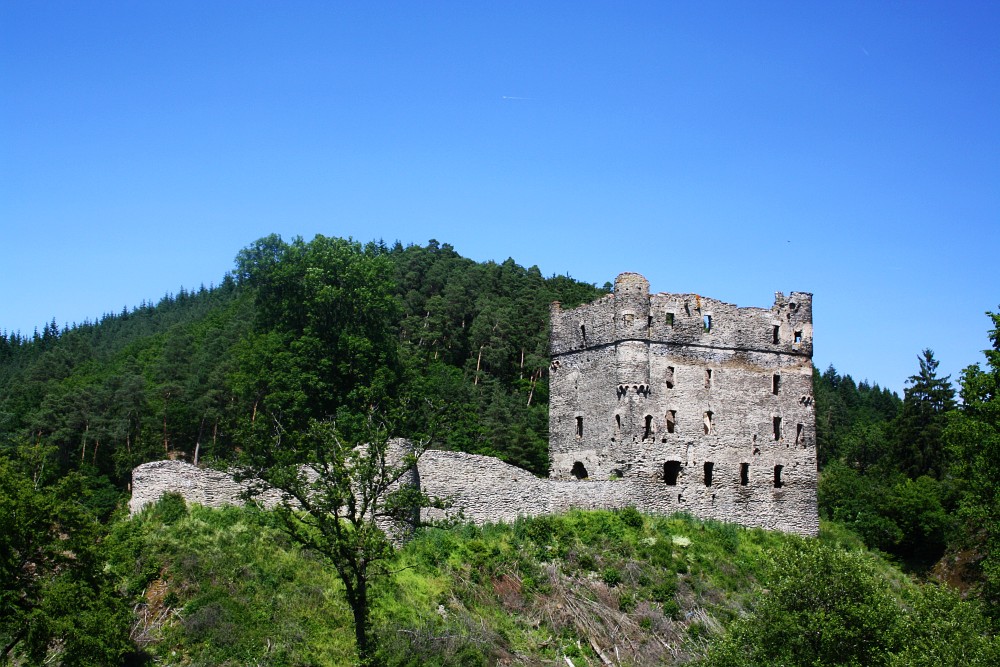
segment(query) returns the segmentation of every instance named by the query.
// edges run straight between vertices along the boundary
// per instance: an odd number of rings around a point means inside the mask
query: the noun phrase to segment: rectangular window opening
[[[647,328],[651,330],[653,327],[653,319],[654,319],[652,315],[648,316],[647,324]]]
[[[703,320],[704,332],[711,332],[712,322],[712,315],[703,315]]]
[[[711,388],[712,384],[712,369],[705,369],[704,384],[705,388]]]
[[[781,424],[782,418],[778,416],[774,416],[772,421],[773,423],[773,439],[778,442],[781,438]]]
[[[652,415],[646,415],[644,429],[643,440],[650,438],[652,434]]]
[[[705,411],[703,416],[704,434],[711,434],[714,432],[713,417],[713,412],[709,411]]]
[[[664,480],[667,485],[676,486],[681,467],[680,461],[668,461],[664,463],[663,471],[664,469]]]
[[[576,432],[577,438],[582,438],[584,433],[583,428],[583,416],[576,416]]]
[[[667,389],[673,389],[674,385],[674,380],[675,368],[668,365],[665,377],[665,383]]]
[[[665,322],[667,326],[674,327],[674,318],[675,314],[672,312],[667,312],[665,318]]]
[[[774,475],[773,482],[774,488],[780,488],[784,485],[781,479],[781,475],[783,467],[782,465],[774,465]]]
[[[802,341],[802,330],[798,330],[794,332],[794,343],[801,343]]]
[[[749,463],[741,463],[740,468],[740,486],[747,486],[749,482]]]
[[[676,410],[669,410],[666,416],[666,427],[668,433],[675,433]]]
[[[705,462],[703,467],[704,471],[704,483],[706,487],[712,487],[712,482],[714,463],[712,462]]]
[[[772,394],[777,395],[779,394],[780,384],[781,379],[779,374],[774,374],[772,377]]]
[[[797,445],[802,443],[803,440],[804,424],[798,422],[796,429],[796,437],[795,442]]]
[[[780,330],[779,325],[774,325],[772,331],[772,344],[779,344],[780,340],[779,334]]]

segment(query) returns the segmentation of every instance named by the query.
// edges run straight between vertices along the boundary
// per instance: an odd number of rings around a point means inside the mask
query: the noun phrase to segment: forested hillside
[[[358,242],[320,236],[310,241],[270,236],[244,248],[218,286],[164,296],[163,300],[62,329],[54,321],[31,335],[4,332],[0,341],[0,664],[112,664],[167,656],[165,642],[175,642],[195,664],[249,664],[268,655],[239,642],[239,628],[263,621],[238,604],[255,605],[310,569],[331,571],[316,550],[244,544],[241,532],[278,531],[273,517],[201,514],[167,503],[141,521],[129,521],[121,511],[133,467],[162,457],[221,464],[277,443],[289,454],[321,424],[332,424],[357,443],[373,415],[394,434],[432,441],[433,446],[495,456],[543,476],[547,469],[548,309],[553,300],[572,308],[610,290],[521,267],[513,261],[477,263],[434,241],[423,247]],[[991,313],[985,364],[966,368],[956,385],[938,375],[933,351],[918,354],[903,397],[830,368],[815,375],[820,510],[830,551],[778,543],[765,535],[691,523],[617,515],[531,523],[493,534],[432,532],[401,558],[419,561],[428,580],[389,578],[389,598],[427,605],[407,616],[394,607],[376,620],[389,635],[423,641],[425,663],[449,636],[441,664],[529,663],[566,657],[597,665],[608,628],[582,621],[588,608],[625,627],[645,648],[632,654],[672,663],[703,655],[710,664],[766,664],[764,647],[796,637],[809,622],[856,624],[855,609],[831,604],[823,619],[806,619],[790,587],[780,599],[763,593],[836,565],[832,579],[802,586],[848,587],[874,596],[887,625],[884,651],[871,664],[917,664],[906,647],[945,636],[947,623],[965,627],[987,665],[997,645],[984,642],[1000,615],[1000,507],[995,470],[1000,454],[1000,315]],[[302,622],[280,637],[329,636],[325,620],[336,585],[327,582],[304,597],[282,598]],[[224,602],[238,592],[217,590],[220,570],[204,571],[203,549],[224,541],[228,567],[260,575],[245,603]],[[861,580],[850,571],[861,543],[892,561],[917,580],[952,583],[972,601],[962,606],[952,594],[901,584],[898,571],[864,564]],[[295,656],[271,664],[336,663],[350,639],[333,639],[325,658]],[[702,553],[673,539],[708,530],[710,549]],[[513,625],[471,626],[473,618],[525,614]],[[711,578],[683,577],[718,556]],[[804,570],[793,576],[773,569],[798,560]],[[812,648],[799,646],[787,664],[801,664]],[[681,600],[671,582],[678,577],[690,589]],[[961,664],[955,652],[930,664]],[[669,646],[654,639],[660,630],[673,633]],[[219,641],[244,647],[220,654]],[[669,558],[653,546],[670,540]],[[260,441],[262,430],[285,439]],[[279,636],[259,635],[267,648]]]

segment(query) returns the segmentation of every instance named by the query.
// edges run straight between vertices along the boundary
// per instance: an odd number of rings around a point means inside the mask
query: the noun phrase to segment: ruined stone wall
[[[646,279],[630,272],[617,278],[614,294],[565,312],[557,303],[552,306],[550,397],[550,477],[556,479],[587,478],[591,480],[621,479],[644,490],[643,506],[658,512],[687,511],[699,516],[806,534],[817,533],[815,422],[812,391],[812,323],[810,294],[794,292],[787,298],[779,292],[771,309],[744,308],[692,294],[649,294]]]
[[[569,510],[634,507],[650,513],[688,512],[696,516],[807,535],[818,534],[816,446],[812,382],[812,295],[795,291],[787,298],[779,292],[771,309],[744,308],[691,294],[649,294],[648,282],[640,274],[626,273],[617,277],[615,293],[569,311],[554,303],[551,310],[550,436],[550,478],[543,479],[494,458],[453,452],[427,451],[420,460],[415,481],[429,495],[451,500],[450,511],[426,510],[424,518],[460,516],[477,523],[514,521],[518,516],[536,516]],[[138,467],[133,474],[132,512],[171,490],[191,501],[213,506],[238,503],[243,487],[225,474],[165,460]],[[274,505],[280,497],[274,492],[265,502]]]

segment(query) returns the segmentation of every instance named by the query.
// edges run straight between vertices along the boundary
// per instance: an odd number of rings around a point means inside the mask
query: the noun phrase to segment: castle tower
[[[654,512],[686,511],[701,516],[806,534],[819,530],[816,505],[816,457],[812,378],[812,295],[805,292],[777,293],[772,308],[743,308],[694,294],[650,294],[648,281],[637,273],[622,273],[616,280],[613,294],[565,312],[557,302],[551,308],[550,437],[550,478],[604,480],[623,478],[622,492],[630,495],[629,503]]]

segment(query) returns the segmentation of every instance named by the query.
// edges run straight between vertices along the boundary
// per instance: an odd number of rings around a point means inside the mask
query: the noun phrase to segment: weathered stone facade
[[[787,298],[779,292],[771,309],[743,308],[693,294],[650,294],[647,280],[637,273],[624,273],[617,277],[614,294],[565,312],[557,302],[551,307],[550,440],[550,478],[602,480],[618,478],[650,495],[637,505],[658,512],[686,511],[698,516],[805,534],[818,532],[815,426],[812,383],[812,294],[794,292]]]
[[[573,508],[594,509],[632,506],[649,513],[688,512],[697,516],[808,535],[818,533],[816,448],[812,384],[811,294],[794,292],[787,298],[778,292],[772,309],[742,308],[691,294],[649,294],[647,281],[637,273],[620,274],[613,294],[569,311],[552,304],[550,407],[550,478],[543,479],[491,457],[429,450],[420,458],[415,482],[429,495],[452,500],[449,513],[479,523],[512,521],[518,517],[557,513]],[[242,487],[225,474],[177,462],[157,462],[138,467],[133,474],[133,513],[169,490],[183,494],[189,501],[215,506],[240,502]],[[426,510],[424,518],[442,518],[441,510]],[[280,498],[276,493],[265,499],[271,505]]]

